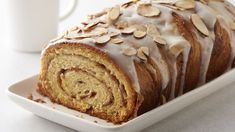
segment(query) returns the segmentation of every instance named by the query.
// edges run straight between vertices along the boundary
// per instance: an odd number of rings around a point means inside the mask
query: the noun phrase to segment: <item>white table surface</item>
[[[75,132],[73,130],[38,117],[27,111],[18,106],[9,100],[5,93],[6,88],[13,83],[38,73],[39,67],[39,62],[40,54],[33,54],[17,52],[12,50],[8,48],[8,44],[4,32],[4,26],[0,27],[0,41],[1,39],[0,48],[0,132],[68,132]],[[220,91],[204,99],[203,99],[168,118],[144,130],[144,131],[149,132],[217,132],[235,132],[235,83]],[[83,16],[88,12],[92,12],[96,6],[102,8],[113,3],[111,2],[105,5],[97,3],[90,6],[94,8],[85,9],[86,5],[88,4],[81,0],[79,8],[76,12],[71,18],[60,25],[60,31],[67,27],[67,25],[72,25],[80,21]],[[3,25],[3,23],[0,18],[0,25]],[[0,10],[0,17],[4,15],[2,13]],[[107,2],[109,0],[102,0]]]

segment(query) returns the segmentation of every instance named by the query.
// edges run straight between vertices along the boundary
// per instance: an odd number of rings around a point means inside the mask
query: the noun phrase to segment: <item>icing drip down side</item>
[[[230,66],[235,56],[235,38],[234,34],[235,26],[235,9],[228,3],[221,1],[211,1],[203,3],[199,1],[189,0],[190,1],[187,5],[179,4],[177,3],[184,0],[170,0],[164,2],[160,0],[144,1],[136,1],[138,0],[128,2],[122,5],[118,5],[103,11],[94,15],[90,15],[88,21],[83,22],[83,24],[72,28],[61,36],[51,42],[48,46],[63,42],[82,43],[93,46],[102,51],[110,55],[110,56],[130,78],[136,91],[140,93],[140,87],[134,63],[134,61],[146,62],[149,57],[155,62],[159,69],[161,75],[162,85],[162,90],[164,90],[168,85],[171,82],[172,93],[174,93],[177,75],[180,74],[180,94],[182,94],[184,85],[186,71],[190,53],[192,49],[190,42],[183,37],[173,19],[172,12],[176,13],[186,20],[194,24],[197,41],[200,43],[201,51],[201,56],[200,75],[197,86],[200,86],[206,82],[206,75],[210,61],[215,39],[214,27],[218,17],[222,17],[226,23],[223,23],[231,39],[231,58],[229,64]],[[181,53],[183,56],[182,73],[179,74],[176,67],[177,58]],[[167,60],[165,60],[161,50],[167,54]],[[167,67],[168,63],[172,66],[171,70]],[[175,98],[175,95],[171,94],[171,98]],[[230,26],[234,23],[234,27]]]

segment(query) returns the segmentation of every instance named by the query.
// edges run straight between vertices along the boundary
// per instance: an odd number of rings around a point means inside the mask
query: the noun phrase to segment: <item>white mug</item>
[[[6,0],[6,29],[7,29],[10,47],[16,50],[26,52],[40,52],[45,44],[50,40],[57,36],[57,32],[58,26],[59,21],[66,19],[75,9],[78,0],[71,0],[70,6],[67,9],[62,16],[59,16],[59,0]]]

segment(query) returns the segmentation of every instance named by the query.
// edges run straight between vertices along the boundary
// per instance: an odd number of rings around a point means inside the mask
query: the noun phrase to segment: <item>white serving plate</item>
[[[74,110],[72,110],[64,106],[52,103],[47,97],[42,96],[36,92],[37,84],[37,75],[31,77],[12,85],[7,89],[7,93],[10,98],[16,103],[24,108],[41,117],[52,121],[68,127],[80,131],[93,131],[100,132],[98,131],[107,132],[126,132],[139,131],[150,126],[171,115],[179,111],[193,103],[209,95],[218,90],[223,88],[227,85],[235,81],[235,70],[230,70],[232,71],[226,73],[213,81],[202,86],[169,102],[144,114],[133,119],[125,123],[119,125],[115,125],[102,120]],[[34,99],[42,99],[47,103],[38,103],[27,98],[32,92]]]

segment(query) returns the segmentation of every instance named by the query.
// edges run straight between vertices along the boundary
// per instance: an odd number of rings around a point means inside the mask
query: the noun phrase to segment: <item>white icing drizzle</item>
[[[208,37],[204,37],[198,32],[195,33],[201,45],[202,62],[200,68],[200,77],[198,85],[204,84],[206,79],[206,75],[210,60],[215,38],[214,33],[214,27],[216,20],[217,15],[222,15],[227,23],[228,23],[235,19],[235,18],[224,6],[226,5],[221,3],[223,2],[210,1],[208,6],[201,3],[197,1],[196,6],[194,10],[186,10],[182,11],[176,10],[154,3],[153,6],[156,6],[161,12],[160,17],[145,17],[138,15],[137,10],[137,5],[135,4],[126,8],[121,8],[122,15],[118,19],[127,21],[129,25],[137,24],[146,25],[152,23],[156,25],[161,35],[167,42],[168,46],[175,44],[181,44],[184,46],[183,55],[183,63],[181,80],[180,93],[183,94],[183,89],[188,60],[189,55],[191,46],[188,41],[184,38],[177,32],[175,32],[176,26],[172,21],[172,11],[173,11],[179,14],[189,21],[191,13],[197,13],[202,19],[206,25],[210,32],[210,34]],[[173,94],[175,90],[176,76],[177,78],[176,59],[174,58],[169,59],[173,69],[171,77],[168,69],[167,62],[163,58],[159,49],[154,41],[148,36],[138,40],[131,35],[121,35],[124,39],[123,43],[119,45],[108,43],[100,48],[101,47],[97,47],[97,48],[109,54],[112,59],[119,65],[130,78],[136,91],[140,93],[140,87],[136,71],[133,61],[134,60],[140,61],[135,55],[131,57],[123,55],[120,51],[125,48],[130,46],[136,48],[136,49],[142,46],[147,46],[150,50],[150,56],[157,65],[161,74],[162,80],[162,89],[166,88],[171,78],[172,84],[172,91],[171,98],[174,98]],[[94,42],[93,39],[73,40],[69,40],[61,39],[49,45],[56,44],[60,42],[66,42],[77,43],[81,42],[89,45],[94,46]],[[230,34],[232,50],[232,55],[230,65],[235,55],[235,33],[228,28],[228,26],[224,26]],[[109,26],[108,29],[110,31],[118,30],[113,26]],[[103,15],[105,16],[100,17],[101,20],[106,20],[107,15]]]
[[[208,6],[205,5],[199,2],[197,2],[195,9],[197,14],[201,17],[204,22],[209,30],[211,31],[209,36],[207,37],[202,37],[201,35],[197,34],[197,39],[198,37],[200,44],[201,42],[201,55],[202,57],[200,71],[200,76],[199,80],[198,85],[201,85],[205,83],[206,81],[206,76],[209,65],[212,52],[214,44],[215,36],[213,32],[217,14],[216,13],[213,9]]]
[[[201,62],[200,72],[200,76],[198,84],[199,86],[205,83],[206,81],[206,76],[209,65],[212,52],[214,43],[214,37],[211,36],[214,36],[213,32],[212,34],[211,32],[209,37],[204,37],[204,38],[201,36],[197,35],[197,37],[200,41],[201,45],[201,53],[202,57],[201,60],[202,64]]]

